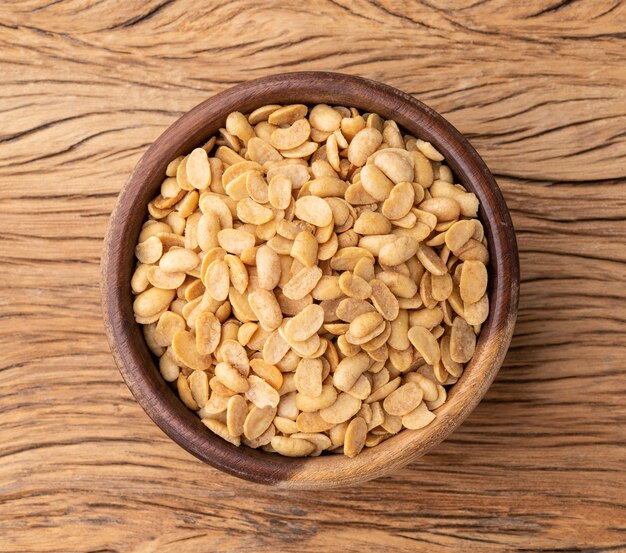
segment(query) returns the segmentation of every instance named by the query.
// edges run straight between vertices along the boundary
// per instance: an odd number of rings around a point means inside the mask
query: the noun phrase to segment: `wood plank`
[[[0,551],[260,551],[375,550],[385,547],[394,551],[625,551],[626,386],[622,376],[626,358],[626,172],[624,40],[626,6],[617,0],[504,2],[497,0],[462,2],[331,0],[320,2],[152,0],[144,2],[28,0],[0,5],[0,118],[0,342]],[[118,191],[144,150],[173,120],[206,97],[243,80],[275,72],[317,69],[341,71],[377,79],[415,95],[444,115],[471,139],[498,179],[513,215],[521,253],[522,293],[516,335],[504,367],[483,402],[455,434],[426,458],[390,477],[355,488],[323,493],[269,491],[206,468],[166,438],[136,404],[113,364],[101,327],[98,284],[101,241]]]

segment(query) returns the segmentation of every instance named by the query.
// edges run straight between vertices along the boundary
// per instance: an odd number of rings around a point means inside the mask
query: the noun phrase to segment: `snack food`
[[[351,457],[406,428],[421,429],[435,419],[433,411],[446,400],[446,387],[455,383],[472,357],[480,327],[489,314],[486,265],[489,257],[475,195],[456,183],[441,154],[428,142],[403,134],[395,122],[351,108],[297,104],[264,106],[247,115],[235,112],[228,115],[225,126],[209,143],[169,163],[159,195],[150,202],[136,249],[138,264],[131,281],[136,321],[143,324],[147,344],[157,358],[164,379],[175,384],[182,402],[199,415],[208,428],[226,440],[291,456],[319,455],[324,451],[342,451]]]

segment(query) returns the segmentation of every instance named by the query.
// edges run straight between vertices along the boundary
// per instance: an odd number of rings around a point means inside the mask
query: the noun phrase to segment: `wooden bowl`
[[[383,84],[357,77],[327,72],[300,72],[275,75],[250,81],[213,96],[184,115],[163,133],[145,153],[122,190],[112,215],[104,246],[101,270],[102,305],[106,331],[113,355],[127,384],[139,403],[158,426],[174,441],[201,460],[227,473],[255,482],[293,489],[320,489],[357,483],[385,475],[425,454],[452,433],[479,403],[499,370],[510,342],[516,317],[519,287],[518,253],[511,219],[500,191],[485,164],[467,140],[441,116],[409,95]],[[431,142],[441,152],[461,183],[480,199],[480,218],[484,225],[490,253],[490,314],[483,326],[474,356],[463,375],[450,391],[446,403],[436,410],[437,418],[423,430],[404,430],[373,448],[366,448],[355,459],[333,454],[314,458],[293,459],[229,444],[208,430],[194,413],[186,408],[162,378],[133,316],[130,280],[134,265],[134,247],[147,212],[147,204],[157,193],[169,161],[203,143],[224,125],[227,114],[233,111],[250,112],[260,106],[274,103],[323,103],[351,106],[394,120],[410,133]]]

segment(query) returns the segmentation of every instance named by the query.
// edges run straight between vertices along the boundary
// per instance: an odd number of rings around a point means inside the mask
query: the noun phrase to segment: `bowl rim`
[[[450,435],[479,403],[499,370],[513,335],[519,295],[519,258],[513,225],[501,192],[487,166],[466,138],[439,114],[413,97],[387,85],[360,77],[339,73],[307,71],[271,75],[242,83],[210,97],[178,119],[156,139],[143,155],[120,192],[109,222],[101,257],[101,295],[104,324],[110,348],[120,372],[137,401],[157,425],[179,445],[211,466],[249,481],[289,488],[308,489],[326,488],[361,482],[382,476],[418,458]],[[154,196],[170,160],[200,144],[223,126],[228,112],[236,110],[248,112],[267,103],[344,104],[392,118],[407,131],[432,143],[441,152],[461,183],[476,194],[480,201],[480,217],[489,243],[490,315],[483,325],[474,357],[459,380],[451,389],[446,402],[436,410],[437,418],[424,429],[403,431],[352,459],[337,455],[298,459],[291,459],[244,447],[238,448],[211,433],[194,413],[186,408],[161,377],[132,313],[130,279],[139,229],[145,218],[147,202]]]

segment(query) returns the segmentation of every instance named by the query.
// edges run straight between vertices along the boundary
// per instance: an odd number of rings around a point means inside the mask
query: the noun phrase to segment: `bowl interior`
[[[226,472],[252,481],[295,488],[315,488],[337,486],[378,477],[420,456],[448,436],[480,401],[499,369],[511,339],[516,314],[519,282],[518,255],[512,223],[500,191],[481,158],[463,136],[438,114],[408,95],[380,83],[342,74],[307,72],[277,75],[248,82],[212,97],[183,116],[162,134],[141,159],[121,193],[112,215],[103,253],[101,282],[105,325],[111,348],[121,372],[133,394],[152,419],[176,442],[202,460]],[[237,448],[211,433],[193,412],[189,411],[162,379],[133,316],[130,279],[134,265],[134,246],[147,212],[147,204],[156,194],[169,161],[202,143],[224,126],[226,117],[232,111],[248,112],[268,103],[326,103],[351,106],[393,119],[409,133],[431,142],[443,155],[460,183],[477,195],[481,204],[479,216],[484,225],[490,253],[489,276],[490,314],[482,329],[474,356],[459,381],[450,389],[447,402],[436,410],[437,418],[423,430],[406,430],[351,459],[338,454],[314,458],[292,459],[244,447]]]

